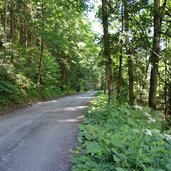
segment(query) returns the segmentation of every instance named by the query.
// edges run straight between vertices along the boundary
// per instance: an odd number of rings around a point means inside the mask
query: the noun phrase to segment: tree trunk
[[[119,62],[118,78],[117,85],[117,96],[120,97],[120,95],[122,84],[122,68],[123,54],[123,49],[124,48],[120,47],[120,51]],[[122,42],[121,45],[122,47]]]
[[[10,35],[11,43],[15,42],[14,41],[14,2],[15,1],[11,0],[11,4],[10,15],[11,19],[10,17]]]
[[[120,45],[120,49],[119,64],[118,76],[117,87],[117,93],[118,99],[120,96],[120,95],[122,84],[122,68],[123,54],[123,46],[122,48],[123,44],[123,40],[121,38]],[[123,24],[124,20],[123,22],[124,18],[123,14],[124,10],[123,5],[122,3],[121,12],[122,17],[121,30],[121,34],[123,34],[124,28],[124,22]]]
[[[102,0],[102,17],[103,29],[104,35],[103,39],[104,43],[104,54],[106,65],[106,73],[107,77],[106,79],[108,84],[106,85],[108,85],[107,90],[108,88],[108,100],[111,101],[112,97],[112,70],[111,66],[112,62],[110,55],[109,38],[109,29],[108,31],[109,24],[108,19],[109,15],[108,10],[109,6],[108,5],[109,1],[107,0]]]
[[[28,24],[27,17],[28,13],[27,8],[27,2],[24,1],[22,4],[22,11],[23,15],[21,15],[20,21],[21,25],[20,34],[20,41],[21,45],[28,46],[28,26],[27,22]]]
[[[167,89],[168,85],[167,80],[167,65],[165,60],[165,77],[164,90],[164,107],[165,105],[164,110],[165,108],[164,113],[165,118],[166,120],[167,112],[167,96],[168,92]]]
[[[105,73],[104,86],[104,94],[107,94],[107,81],[108,83],[107,78],[107,71],[106,69]]]
[[[128,36],[127,42],[127,46],[126,51],[128,58],[127,62],[128,64],[128,70],[129,86],[129,103],[131,107],[134,103],[134,82],[133,67],[133,63],[131,57],[131,51],[129,45],[130,47],[129,42],[129,38]],[[124,10],[124,14],[125,26],[125,30],[127,34],[129,30],[129,18],[128,7],[127,0],[123,0]]]
[[[41,40],[41,51],[40,55],[39,68],[38,83],[38,84],[42,84],[43,70],[43,61],[44,47],[44,38],[43,34],[45,27],[45,23],[44,8],[44,4],[43,0],[42,0],[41,9],[42,14],[41,19],[41,33],[42,31]]]
[[[129,102],[130,106],[133,106],[135,97],[134,96],[134,82],[133,67],[133,63],[129,52],[128,61],[128,69],[129,83]]]
[[[23,41],[24,45],[27,46],[28,46],[28,33],[27,29],[28,31],[27,18],[27,2],[24,2],[24,21],[23,25],[24,23],[23,35],[24,33],[23,38],[24,38]]]
[[[171,81],[168,86],[169,97],[167,98],[169,98],[168,103],[168,107],[169,105],[168,110],[168,115],[171,116]]]
[[[7,35],[7,19],[8,5],[8,0],[5,0],[5,7],[4,20],[4,43],[3,41],[4,45],[4,57],[2,62],[5,62],[6,56],[6,49]]]
[[[151,70],[150,85],[149,95],[149,99],[148,104],[149,102],[149,107],[155,110],[156,110],[156,102],[157,84],[158,79],[157,81],[158,74],[157,69],[158,71],[158,66],[160,51],[160,40],[161,28],[162,20],[160,12],[160,0],[154,0],[154,29],[153,42],[153,46],[151,54],[150,61],[152,66]]]
[[[13,45],[14,42],[14,0],[11,0],[10,16],[10,40]],[[14,56],[12,51],[11,56],[11,62],[15,61],[14,60]]]

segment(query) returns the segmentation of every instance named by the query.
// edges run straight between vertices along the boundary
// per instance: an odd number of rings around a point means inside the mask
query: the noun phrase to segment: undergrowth
[[[77,91],[68,89],[69,90],[62,91],[56,83],[52,84],[52,80],[44,82],[42,85],[38,85],[37,82],[26,76],[27,74],[22,71],[18,71],[14,66],[15,65],[6,64],[0,66],[0,113],[5,109],[16,106],[19,106],[33,103],[40,100],[46,100],[51,99],[65,95],[69,95],[74,93]],[[31,71],[30,74],[31,76]]]
[[[160,113],[151,113],[149,108],[142,108],[138,106],[131,108],[126,104],[119,104],[116,100],[107,105],[107,100],[105,97],[101,97],[95,101],[94,101],[83,122],[80,126],[81,131],[79,135],[78,140],[80,145],[75,152],[75,158],[72,160],[73,164],[72,171],[171,171],[171,136],[161,131],[162,127],[162,122],[155,119],[157,115],[160,115]]]

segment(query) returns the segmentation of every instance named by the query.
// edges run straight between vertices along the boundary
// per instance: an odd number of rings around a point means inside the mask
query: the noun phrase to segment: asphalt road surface
[[[71,96],[37,104],[32,107],[26,108],[0,117],[0,171],[67,171],[71,170],[71,164],[70,162],[71,154],[70,150],[75,148],[77,143],[76,139],[78,132],[78,123],[82,120],[84,111],[87,106],[88,101],[92,100],[95,93],[91,92]]]

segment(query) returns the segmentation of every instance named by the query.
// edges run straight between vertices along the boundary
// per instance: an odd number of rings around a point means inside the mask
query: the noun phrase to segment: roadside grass
[[[73,166],[71,171],[171,171],[171,136],[166,133],[163,128],[164,122],[157,119],[161,117],[161,112],[153,112],[148,108],[143,108],[139,106],[135,106],[134,108],[130,108],[127,104],[120,104],[115,100],[108,104],[106,96],[101,96],[94,101],[86,115],[84,120],[80,127],[81,131],[78,137],[79,146],[77,148],[75,152],[75,156],[72,160]]]

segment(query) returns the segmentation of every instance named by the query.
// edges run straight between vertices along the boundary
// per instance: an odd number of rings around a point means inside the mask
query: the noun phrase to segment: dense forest
[[[83,122],[80,126],[81,131],[78,137],[79,146],[75,152],[76,156],[73,160],[72,171],[171,171],[171,133],[170,129],[171,121],[171,21],[171,0],[165,0],[54,0],[0,0],[0,7],[0,111],[15,106],[32,103],[41,100],[46,100],[59,97],[63,95],[90,90],[98,90],[99,97],[93,102]],[[102,31],[98,33],[92,30],[93,25],[95,25],[89,15],[92,10],[95,14],[96,20],[101,26]]]
[[[118,0],[114,1],[106,0],[102,0],[97,10],[96,15],[101,23],[103,30],[103,34],[98,41],[101,45],[101,54],[102,60],[98,66],[105,66],[105,79],[103,84],[104,92],[107,96],[100,95],[93,103],[86,115],[83,122],[80,126],[81,131],[78,137],[79,145],[76,151],[76,156],[73,160],[72,171],[86,171],[90,170],[95,171],[171,171],[171,138],[170,134],[171,94],[171,75],[170,71],[171,61],[170,55],[171,49],[170,34],[171,14],[170,16],[171,2],[167,0],[155,0],[151,1],[141,0]]]
[[[140,104],[146,103],[148,102],[149,107],[155,110],[157,106],[163,108],[165,105],[165,112],[170,113],[170,97],[171,93],[170,86],[170,47],[170,12],[171,4],[168,0],[162,1],[158,0],[150,1],[127,1],[127,0],[112,2],[105,0],[102,3],[102,20],[104,31],[104,54],[106,61],[106,76],[108,84],[109,101],[112,98],[113,82],[115,82],[115,88],[117,92],[117,96],[121,99],[126,91],[128,94],[129,104],[132,105],[136,102]]]
[[[0,35],[1,40],[0,45],[0,91],[1,97],[0,102],[0,106],[7,106],[13,103],[22,103],[29,100],[55,97],[63,93],[92,89],[103,89],[108,92],[109,102],[114,96],[120,100],[124,99],[128,101],[131,106],[135,104],[146,105],[156,110],[156,108],[164,110],[166,115],[170,113],[171,109],[171,100],[170,59],[170,14],[171,4],[168,0],[141,1],[131,0],[113,1],[103,0],[96,11],[96,18],[101,22],[104,34],[100,35],[92,32],[91,27],[92,24],[87,16],[87,12],[97,5],[97,1],[85,1],[81,0],[73,1],[55,1],[51,0],[47,1],[26,0],[22,1],[7,0],[0,2],[0,9],[1,19],[0,26],[1,30]]]
[[[92,32],[90,23],[84,13],[85,9],[87,9],[87,4],[81,0],[76,1],[71,0],[67,1],[44,0],[40,1],[34,0],[7,0],[5,1],[0,1],[0,12],[1,16],[0,25],[0,101],[0,107],[4,107],[26,103],[31,103],[34,101],[42,99],[47,99],[63,95],[90,89],[96,89],[99,85],[101,74],[100,70],[97,66],[98,62],[98,47],[94,43],[96,35]]]

